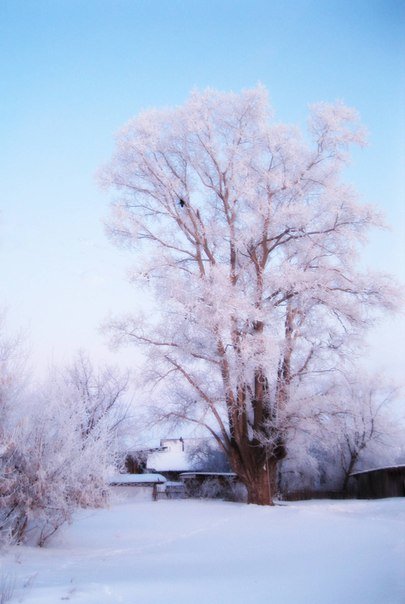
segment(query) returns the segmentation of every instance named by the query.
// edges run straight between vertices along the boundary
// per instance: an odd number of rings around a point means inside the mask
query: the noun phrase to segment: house
[[[395,466],[391,466],[371,469],[363,471],[355,472],[350,475],[350,484],[349,486],[350,494],[358,498],[365,498],[372,499],[376,498],[395,497],[405,496],[405,465],[399,465]]]
[[[223,454],[219,449],[217,444],[211,438],[167,438],[161,439],[158,447],[127,451],[125,465],[128,473],[141,473],[146,472],[151,473],[158,472],[162,474],[169,480],[178,481],[180,474],[189,471],[227,471],[229,468]]]
[[[185,496],[234,498],[238,490],[235,475],[228,472],[229,466],[227,459],[213,439],[209,438],[167,438],[161,439],[158,447],[139,450],[127,451],[126,466],[128,472],[133,472],[140,476],[160,474],[167,480],[164,489],[160,487],[159,498],[180,498]]]
[[[149,453],[147,457],[146,468],[146,472],[158,472],[162,474],[170,481],[177,481],[181,473],[188,471],[193,469],[193,463],[189,456],[196,439],[189,439],[185,440],[181,437],[175,438],[161,439],[160,443],[160,447]]]
[[[164,474],[170,480],[176,480],[180,472],[192,469],[192,465],[188,457],[190,447],[190,443],[185,444],[185,439],[181,438],[169,438],[160,440],[160,446],[148,448],[140,450],[131,450],[126,452],[125,467],[129,473],[150,473],[159,472]]]

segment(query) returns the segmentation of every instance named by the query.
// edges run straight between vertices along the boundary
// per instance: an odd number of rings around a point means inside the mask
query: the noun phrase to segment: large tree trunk
[[[250,401],[253,417],[248,420],[247,403],[247,385],[242,383],[238,388],[236,397],[230,396],[227,401],[230,436],[227,451],[230,463],[234,471],[247,488],[248,494],[248,503],[263,505],[272,505],[277,486],[277,470],[278,462],[285,457],[285,448],[282,435],[279,430],[273,417],[268,392],[268,381],[261,367],[255,371],[254,382],[254,397]]]
[[[268,452],[256,442],[254,443],[242,443],[239,446],[234,443],[234,448],[230,459],[232,468],[247,488],[248,500],[248,504],[267,505],[273,505],[273,502],[277,487],[277,472],[278,462],[281,457],[276,455],[282,450],[275,450],[273,456],[268,456]]]
[[[267,505],[273,505],[275,493],[276,485],[277,463],[271,462],[267,462],[267,463],[256,469],[255,476],[249,481],[244,481],[248,492],[248,504]]]

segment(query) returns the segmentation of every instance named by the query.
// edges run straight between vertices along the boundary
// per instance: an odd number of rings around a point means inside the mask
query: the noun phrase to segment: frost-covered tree
[[[146,316],[130,316],[111,322],[116,341],[131,341],[143,346],[149,355],[148,380],[160,381],[159,397],[163,416],[196,422],[206,427],[228,456],[232,468],[247,487],[250,503],[272,504],[278,463],[284,458],[290,436],[308,417],[315,418],[327,395],[328,386],[321,378],[335,370],[342,359],[349,356],[359,335],[370,321],[373,308],[393,308],[395,296],[387,278],[360,271],[356,262],[359,247],[371,226],[381,226],[381,218],[371,207],[361,204],[352,188],[341,181],[349,146],[364,143],[356,112],[339,103],[312,106],[306,135],[294,126],[277,123],[272,117],[265,89],[260,87],[237,94],[212,91],[194,92],[184,105],[171,109],[146,111],[128,123],[118,136],[116,152],[110,164],[101,171],[102,182],[118,193],[109,224],[110,235],[117,244],[137,248],[137,257],[132,279],[154,291],[160,312]],[[166,396],[161,384],[167,384]]]
[[[6,313],[0,311],[0,439],[6,417],[13,412],[13,408],[18,407],[20,396],[27,382],[27,373],[25,364],[26,358],[23,346],[23,338],[21,334],[10,334],[7,329]]]
[[[121,373],[116,368],[109,366],[96,370],[88,357],[84,352],[80,352],[72,364],[63,373],[63,381],[66,387],[71,393],[72,400],[76,400],[82,414],[81,425],[83,439],[94,431],[98,424],[104,422],[108,425],[108,430],[112,440],[116,439],[125,428],[125,424],[128,419],[128,404],[123,397],[128,391],[129,373]]]
[[[398,412],[398,388],[387,383],[381,375],[370,375],[362,369],[358,368],[356,373],[334,376],[327,403],[322,406],[322,410],[315,422],[308,417],[290,441],[287,457],[283,461],[281,469],[281,490],[284,496],[295,491],[332,491],[338,493],[347,494],[350,474],[356,470],[367,469],[396,463],[401,453],[405,428]]]
[[[370,376],[366,374],[361,376],[352,376],[342,381],[335,402],[335,413],[331,418],[329,430],[331,445],[337,454],[338,463],[337,473],[341,481],[339,486],[343,492],[347,492],[350,474],[356,470],[381,466],[388,463],[393,463],[398,455],[404,435],[404,427],[391,408],[399,389],[387,384],[381,376]]]
[[[107,478],[116,457],[116,437],[122,410],[122,398],[125,393],[127,380],[111,369],[98,372],[94,370],[87,358],[81,355],[71,368],[61,372],[54,371],[42,386],[36,388],[34,392],[26,392],[18,412],[10,413],[4,418],[2,441],[0,449],[0,542],[28,540],[41,545],[65,522],[70,520],[73,512],[78,507],[96,507],[105,503],[108,493]]]
[[[228,459],[224,453],[223,448],[219,448],[217,443],[212,439],[198,439],[188,452],[187,456],[191,467],[198,471],[211,472],[229,472],[230,470]]]

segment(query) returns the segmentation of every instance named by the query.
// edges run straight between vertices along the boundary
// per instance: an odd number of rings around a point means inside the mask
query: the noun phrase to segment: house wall
[[[111,487],[112,498],[116,501],[122,500],[135,499],[138,501],[149,501],[153,500],[153,485],[131,486],[127,485],[123,486],[117,486]]]

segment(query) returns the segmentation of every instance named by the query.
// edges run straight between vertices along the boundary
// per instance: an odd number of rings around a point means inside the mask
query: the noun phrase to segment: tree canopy
[[[118,135],[115,156],[101,172],[102,183],[118,193],[107,228],[114,242],[136,249],[136,269],[131,272],[134,282],[152,289],[160,306],[159,316],[127,316],[111,322],[117,341],[132,341],[144,347],[148,355],[149,378],[167,384],[161,415],[203,424],[227,453],[232,467],[247,487],[250,502],[266,504],[273,502],[278,462],[284,458],[294,432],[314,423],[327,409],[337,377],[354,350],[359,336],[372,320],[374,310],[395,308],[397,292],[386,277],[359,269],[359,251],[370,228],[383,226],[379,213],[364,203],[342,177],[351,145],[364,145],[364,133],[355,111],[340,103],[320,103],[311,107],[307,131],[275,121],[263,86],[236,94],[210,90],[193,92],[184,105],[169,109],[145,111],[127,124]]]

